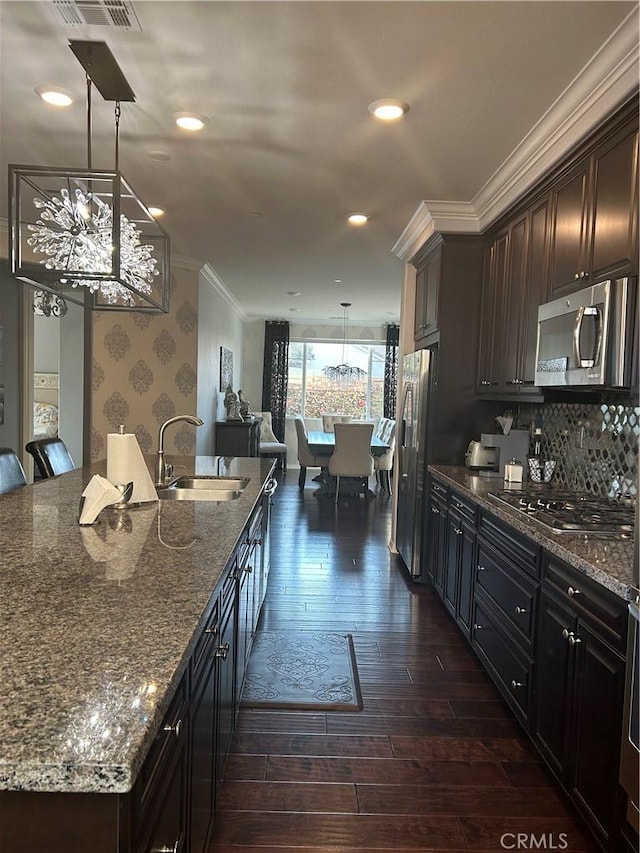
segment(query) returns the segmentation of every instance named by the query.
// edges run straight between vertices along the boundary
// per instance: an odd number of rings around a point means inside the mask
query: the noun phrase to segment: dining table
[[[335,450],[335,436],[334,432],[314,431],[307,432],[307,442],[311,453],[316,456],[326,455],[329,456]],[[372,435],[371,440],[371,452],[373,456],[383,456],[390,448],[389,444],[379,437]]]

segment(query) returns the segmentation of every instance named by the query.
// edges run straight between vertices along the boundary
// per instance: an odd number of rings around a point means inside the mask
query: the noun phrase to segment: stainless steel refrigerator
[[[431,448],[436,400],[438,360],[438,347],[434,346],[406,355],[403,360],[403,387],[399,423],[398,460],[399,468],[396,531],[396,546],[413,579],[421,576],[421,552],[423,533],[423,500],[426,483],[426,467],[431,458]]]

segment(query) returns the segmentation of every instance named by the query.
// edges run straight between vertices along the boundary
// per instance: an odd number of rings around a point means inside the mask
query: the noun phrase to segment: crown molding
[[[512,205],[528,189],[638,88],[640,53],[639,48],[638,11],[636,7],[631,12],[544,114],[470,202],[422,201],[391,250],[404,261],[409,261],[435,231],[465,233],[484,230]]]
[[[223,300],[237,315],[241,321],[247,320],[247,313],[243,307],[232,294],[217,274],[210,264],[206,263],[200,269],[200,275],[218,294]]]
[[[205,266],[206,262],[202,260],[178,254],[171,253],[171,265],[177,266],[183,269],[198,271],[198,272]]]
[[[479,233],[480,227],[478,216],[471,202],[452,202],[431,200],[421,202],[411,219],[394,245],[391,251],[403,260],[408,261],[423,246],[433,233],[439,232],[446,233]]]

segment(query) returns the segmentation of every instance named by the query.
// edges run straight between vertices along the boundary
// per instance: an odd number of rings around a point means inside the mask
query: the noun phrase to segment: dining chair
[[[295,424],[297,439],[297,455],[300,466],[299,483],[299,488],[304,489],[306,478],[306,471],[308,467],[315,467],[322,468],[326,463],[327,456],[319,457],[314,455],[309,448],[304,420],[298,416],[295,419]]]
[[[41,479],[49,478],[75,469],[75,464],[63,440],[59,436],[31,441],[26,444],[25,448],[33,457]]]
[[[259,455],[267,457],[277,456],[281,470],[285,473],[287,466],[287,445],[281,442],[279,442],[273,431],[272,414],[269,410],[265,412],[255,412],[256,416],[262,418],[260,428]]]
[[[395,438],[396,422],[388,418],[380,438],[385,441],[389,445],[389,449],[383,454],[374,457],[374,469],[378,483],[387,494],[391,497],[391,478],[390,473],[393,468],[395,449]]]
[[[26,486],[26,477],[21,463],[15,452],[11,448],[3,447],[0,450],[0,494],[6,494],[22,486]]]
[[[323,431],[326,432],[333,433],[335,424],[338,423],[348,423],[352,420],[351,416],[336,414],[322,414]]]
[[[371,451],[371,441],[374,425],[370,423],[359,424],[349,423],[336,423],[334,427],[335,437],[335,449],[329,459],[328,466],[329,474],[336,477],[335,503],[337,504],[340,490],[340,481],[342,477],[354,478],[360,480],[360,486],[359,491],[363,491],[366,500],[369,496],[368,483],[369,477],[374,473],[374,461]]]

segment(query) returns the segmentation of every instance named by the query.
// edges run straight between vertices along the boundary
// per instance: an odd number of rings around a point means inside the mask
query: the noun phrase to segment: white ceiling
[[[398,319],[403,263],[390,251],[423,199],[471,203],[498,169],[638,4],[634,2],[509,2],[327,2],[245,2],[136,0],[133,5],[142,30],[98,26],[66,27],[50,2],[1,1],[0,6],[0,64],[1,176],[6,186],[7,163],[86,166],[86,102],[84,72],[68,46],[69,38],[106,41],[136,95],[136,103],[121,105],[120,169],[146,203],[167,208],[162,223],[171,238],[172,252],[199,264],[207,262],[246,316],[315,321],[341,316],[340,301],[351,301],[350,322],[381,324]],[[114,106],[96,95],[93,108],[93,166],[114,167]],[[402,123],[387,126],[371,118],[367,104],[382,97],[401,98],[412,106]],[[71,89],[77,101],[65,111],[45,105],[33,92],[43,82]],[[171,114],[192,109],[211,119],[199,136],[177,130]],[[372,216],[366,228],[347,226],[345,216],[356,209]],[[171,155],[166,163],[150,159],[148,152],[159,149]],[[5,189],[0,198],[0,216],[7,217]],[[638,30],[636,16],[624,25]]]

